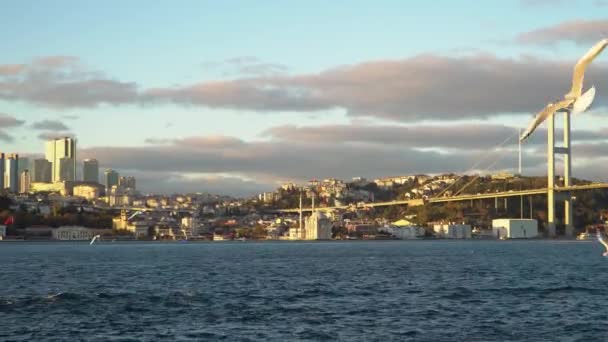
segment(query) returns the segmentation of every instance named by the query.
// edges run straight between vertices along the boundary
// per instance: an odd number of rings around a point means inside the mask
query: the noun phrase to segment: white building
[[[452,239],[470,239],[472,236],[472,230],[470,225],[462,224],[443,223],[439,223],[434,225],[435,236],[439,238]]]
[[[57,228],[52,231],[52,235],[53,239],[58,240],[91,240],[98,232],[97,230],[83,227],[81,226],[62,226]]]
[[[60,138],[47,141],[45,147],[45,156],[48,161],[52,163],[52,182],[65,181],[74,181],[76,172],[76,140],[65,136],[65,138]]]
[[[415,239],[424,236],[425,232],[424,228],[415,226],[396,226],[392,225],[390,226],[380,227],[378,230],[382,232],[386,232],[399,239]]]
[[[332,224],[328,217],[324,214],[320,212],[315,212],[305,220],[305,240],[327,240],[331,239],[332,233]]]
[[[497,238],[506,238],[510,239],[525,238],[533,238],[538,237],[538,225],[537,220],[533,219],[496,219],[492,221],[492,229],[493,235]]]
[[[6,237],[6,226],[4,225],[0,225],[0,239],[2,239]]]

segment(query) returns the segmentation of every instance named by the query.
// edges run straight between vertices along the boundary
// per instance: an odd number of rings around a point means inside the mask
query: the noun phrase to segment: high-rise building
[[[24,170],[20,173],[19,192],[22,193],[28,193],[30,189],[31,179],[31,175],[28,169]]]
[[[86,182],[90,182],[99,183],[99,165],[97,160],[95,159],[85,159],[83,162],[83,180]]]
[[[45,145],[45,158],[52,163],[52,182],[65,181],[75,181],[76,171],[76,141],[72,138],[66,137],[47,141]],[[63,164],[59,161],[65,158],[71,159],[69,161],[65,161]],[[65,169],[71,167],[72,171],[63,170],[61,169],[62,165]],[[62,175],[72,177],[68,179],[62,179]]]
[[[109,191],[114,185],[118,186],[119,182],[119,173],[116,171],[112,169],[106,169],[104,173],[105,177],[105,182],[106,192],[110,192]]]
[[[75,181],[75,176],[74,171],[75,173],[74,165],[75,163],[73,158],[66,157],[64,158],[60,158],[59,161],[59,177],[58,181]]]
[[[45,159],[33,159],[32,169],[30,173],[32,182],[37,182],[50,183],[52,180],[52,163]]]
[[[19,162],[18,154],[10,154],[5,160],[4,185],[5,189],[9,189],[9,191],[15,193],[19,190],[18,183],[19,179],[18,168],[18,160]]]
[[[4,177],[5,171],[5,155],[4,153],[0,153],[0,191],[4,189],[5,187],[5,175]]]
[[[19,158],[18,169],[18,174],[21,175],[21,173],[25,170],[30,170],[30,162],[29,158],[25,157],[21,157]]]

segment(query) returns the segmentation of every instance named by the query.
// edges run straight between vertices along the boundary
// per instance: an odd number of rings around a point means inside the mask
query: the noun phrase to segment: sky
[[[48,2],[3,0],[0,15],[0,150],[34,158],[42,154],[44,140],[58,136],[77,137],[79,158],[97,158],[102,168],[113,168],[125,175],[137,176],[139,190],[158,193],[207,192],[244,196],[274,189],[283,182],[303,183],[311,179],[365,177],[369,179],[416,173],[515,171],[517,167],[517,134],[546,103],[557,100],[570,89],[572,65],[599,39],[608,37],[608,1],[511,0],[491,1],[185,1],[59,1]],[[608,145],[608,53],[603,53],[586,72],[585,89],[594,84],[598,90],[592,110],[573,118],[573,175],[594,180],[605,180]],[[524,145],[523,174],[545,175],[545,124]]]

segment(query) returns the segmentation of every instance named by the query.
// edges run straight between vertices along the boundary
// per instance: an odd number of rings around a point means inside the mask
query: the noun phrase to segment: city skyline
[[[209,2],[184,3],[182,7],[155,4],[141,14],[142,2],[116,3],[111,14],[105,7],[61,1],[55,8],[33,8],[33,2],[10,2],[4,13],[8,28],[0,33],[7,46],[0,63],[0,135],[4,150],[32,159],[40,156],[40,145],[49,138],[66,135],[78,138],[78,166],[86,158],[96,158],[101,169],[111,168],[136,177],[140,188],[148,192],[205,191],[245,196],[274,189],[283,181],[303,182],[315,178],[381,177],[415,173],[467,172],[486,151],[523,128],[537,111],[568,89],[573,61],[608,32],[607,3],[600,1],[527,1],[476,2],[467,1],[417,5],[385,0],[374,7],[369,3],[289,5],[270,1],[259,4],[226,5]],[[573,120],[574,176],[604,181],[602,153],[608,150],[608,127],[596,121],[604,117],[608,87],[608,57],[600,57],[589,70],[585,80],[599,89],[593,109]],[[524,174],[544,175],[544,127],[525,145]],[[493,172],[516,168],[517,162],[515,138]],[[53,13],[68,8],[60,24],[54,20]],[[114,18],[135,17],[113,26]],[[163,16],[175,18],[159,29]],[[26,31],[22,39],[8,39]]]

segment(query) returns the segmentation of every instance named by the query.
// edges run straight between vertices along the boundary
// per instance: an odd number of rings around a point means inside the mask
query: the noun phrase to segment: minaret
[[[300,191],[299,204],[299,230],[298,235],[300,235],[301,230],[302,232],[303,226],[302,228],[303,223],[302,208],[302,191]]]

